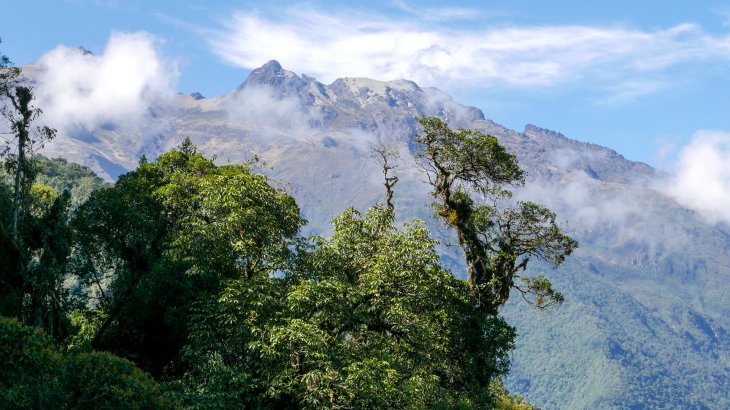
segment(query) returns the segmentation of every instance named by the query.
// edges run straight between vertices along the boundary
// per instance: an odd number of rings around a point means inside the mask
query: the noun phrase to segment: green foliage
[[[504,387],[501,380],[495,380],[490,386],[490,391],[495,399],[493,409],[498,410],[532,410],[535,408],[518,395],[511,395]]]
[[[69,162],[62,158],[49,159],[41,155],[36,155],[33,159],[38,170],[38,174],[35,180],[39,183],[49,187],[59,194],[66,190],[70,191],[71,197],[71,208],[75,209],[89,197],[92,192],[102,188],[109,187],[110,184],[101,179],[89,168],[73,163]]]
[[[181,148],[160,156],[157,161],[141,163],[137,170],[122,176],[113,187],[95,191],[76,212],[73,223],[77,239],[77,252],[74,263],[87,297],[100,298],[92,313],[105,317],[91,341],[94,348],[109,350],[125,357],[133,357],[145,369],[156,375],[180,373],[179,350],[187,337],[190,309],[194,303],[217,296],[226,280],[242,277],[249,278],[284,268],[291,256],[296,234],[303,223],[294,200],[283,191],[271,186],[267,178],[239,165],[216,166],[188,143]]]
[[[10,219],[0,217],[0,315],[15,317],[20,317],[22,308],[23,290],[23,277],[21,273],[21,257],[20,252],[15,245],[9,233],[4,226],[3,221]],[[3,187],[0,183],[0,202],[3,202]],[[0,214],[5,209],[9,208],[0,207]],[[11,198],[7,196],[4,198]]]
[[[68,408],[80,409],[171,409],[175,407],[173,402],[162,397],[159,386],[151,377],[140,370],[131,362],[106,353],[91,352],[76,355],[69,361],[64,382],[69,386]]]
[[[18,320],[0,316],[0,374],[0,408],[54,408],[58,402],[64,400],[63,381],[63,358],[59,352],[54,349],[48,336],[40,329],[22,325]]]
[[[63,341],[67,351],[74,352],[87,352],[92,350],[91,342],[98,331],[102,323],[106,317],[103,312],[98,309],[92,309],[86,306],[80,306],[68,312],[69,328],[69,336]]]
[[[507,152],[494,137],[474,130],[452,130],[440,118],[422,118],[420,122],[424,131],[415,139],[421,146],[418,156],[423,169],[427,172],[436,200],[435,206],[441,219],[456,231],[459,242],[465,254],[471,291],[485,313],[495,315],[500,307],[506,303],[513,289],[518,291],[533,306],[541,308],[562,302],[563,296],[552,288],[550,281],[544,276],[536,278],[522,277],[518,273],[525,270],[530,259],[534,257],[557,266],[577,247],[577,242],[562,232],[555,221],[555,214],[548,209],[532,202],[520,202],[511,207],[504,202],[512,197],[508,187],[524,184],[524,175],[514,155]],[[522,279],[522,284],[516,284],[515,279]]]
[[[0,55],[0,113],[5,118],[13,136],[15,149],[2,164],[6,175],[0,175],[0,204],[4,208],[0,212],[0,241],[4,242],[7,261],[0,268],[0,296],[7,298],[0,304],[2,313],[21,318],[26,322],[42,327],[55,337],[63,337],[65,327],[62,306],[65,300],[65,291],[62,286],[66,259],[70,252],[71,233],[67,225],[69,198],[67,192],[58,196],[48,187],[35,184],[37,169],[32,158],[38,147],[55,136],[55,130],[46,126],[31,127],[42,110],[33,105],[34,95],[31,88],[19,85],[20,69],[11,66],[7,57]],[[10,150],[10,141],[7,148],[0,153],[0,157],[5,157]],[[6,185],[12,179],[12,186]]]
[[[25,268],[25,285],[29,290],[31,300],[28,308],[32,315],[34,325],[43,327],[53,337],[63,337],[67,326],[64,313],[64,304],[66,300],[66,290],[62,284],[65,278],[67,258],[71,254],[72,233],[68,223],[69,193],[65,192],[57,197],[48,187],[34,186],[31,195],[33,205],[30,209],[32,219],[28,220],[21,232],[27,254]]]
[[[218,299],[200,307],[185,355],[193,367],[185,383],[177,387],[190,405],[202,408],[247,406],[274,408],[286,407],[309,408],[427,408],[439,405],[447,407],[465,403],[477,408],[488,405],[492,399],[488,388],[490,381],[507,371],[514,332],[501,318],[482,315],[474,306],[465,283],[454,278],[440,266],[433,242],[424,226],[418,222],[397,230],[392,224],[392,212],[374,207],[364,216],[350,209],[335,220],[335,235],[329,240],[319,239],[313,252],[301,254],[295,270],[273,277],[240,278],[231,282]]]
[[[418,120],[424,129],[417,137],[417,142],[423,146],[418,156],[426,160],[422,165],[434,173],[436,179],[431,181],[440,185],[436,189],[448,189],[457,181],[462,181],[470,184],[481,193],[487,195],[504,194],[504,185],[519,185],[524,183],[524,173],[519,166],[516,157],[505,150],[496,138],[476,130],[459,129],[451,130],[445,122],[439,118],[431,117]]]
[[[23,325],[15,319],[0,317],[0,365],[0,408],[109,409],[158,409],[175,408],[174,403],[162,397],[159,386],[152,378],[135,367],[133,363],[106,353],[91,352],[78,355],[68,355],[58,351],[52,344],[50,339],[41,329]]]
[[[0,182],[0,204],[8,204],[0,212],[0,241],[3,245],[0,251],[4,257],[0,261],[0,298],[1,314],[23,319],[26,323],[42,327],[55,338],[63,337],[66,331],[67,323],[64,310],[67,302],[67,291],[62,284],[65,279],[67,258],[71,252],[72,240],[72,232],[68,225],[69,197],[67,191],[58,195],[49,187],[39,184],[34,184],[29,187],[23,198],[25,209],[17,228],[17,238],[13,238],[11,233],[4,228],[12,226],[13,216],[13,195],[10,187]]]

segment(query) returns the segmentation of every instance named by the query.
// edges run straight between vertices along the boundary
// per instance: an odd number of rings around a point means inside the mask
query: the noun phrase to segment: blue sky
[[[249,71],[271,59],[278,59],[286,69],[314,76],[326,84],[340,76],[365,76],[383,80],[410,78],[425,86],[437,86],[461,102],[481,108],[489,119],[520,131],[527,122],[558,131],[569,137],[608,146],[627,157],[670,170],[686,145],[702,130],[730,131],[730,6],[716,1],[569,2],[565,1],[437,1],[295,2],[88,0],[44,1],[27,0],[4,3],[0,50],[19,65],[41,58],[59,45],[82,46],[101,56],[110,46],[114,33],[149,33],[143,37],[153,48],[154,58],[164,62],[172,88],[184,93],[198,91],[208,96],[229,92],[244,80]]]

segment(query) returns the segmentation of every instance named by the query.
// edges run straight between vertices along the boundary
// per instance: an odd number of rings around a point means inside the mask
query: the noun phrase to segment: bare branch
[[[382,143],[370,143],[369,146],[370,150],[376,155],[376,159],[382,169],[384,177],[384,185],[386,188],[386,206],[391,212],[395,209],[392,200],[394,193],[393,189],[399,180],[398,176],[391,176],[390,172],[399,166],[392,164],[397,160],[401,159],[398,151],[394,146],[385,144],[381,142]]]

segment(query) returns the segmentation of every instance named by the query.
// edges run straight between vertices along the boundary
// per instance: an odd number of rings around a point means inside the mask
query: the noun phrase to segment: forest
[[[348,208],[332,221],[334,235],[304,238],[299,231],[306,224],[294,199],[281,184],[256,171],[254,163],[217,165],[186,138],[179,147],[151,160],[141,156],[137,168],[119,177],[113,185],[103,182],[85,167],[42,156],[42,146],[56,136],[51,124],[35,124],[41,109],[34,105],[33,89],[22,82],[22,74],[4,55],[0,64],[0,95],[7,147],[3,152],[0,186],[0,408],[222,408],[459,408],[529,409],[529,403],[503,389],[500,379],[508,373],[517,330],[506,322],[498,309],[515,296],[541,310],[562,302],[563,297],[545,276],[527,276],[526,269],[532,259],[559,266],[579,245],[557,225],[555,213],[537,203],[512,201],[510,189],[524,184],[525,175],[517,161],[494,137],[475,130],[452,129],[440,118],[420,118],[414,155],[432,188],[434,216],[453,232],[463,252],[466,272],[451,272],[441,264],[436,243],[423,221],[396,224],[397,173],[387,148],[374,148],[381,157],[384,201],[366,210]]]

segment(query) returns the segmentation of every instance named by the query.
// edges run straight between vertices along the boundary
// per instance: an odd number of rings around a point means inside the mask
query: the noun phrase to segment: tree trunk
[[[25,168],[25,155],[27,135],[28,135],[26,125],[23,120],[16,123],[18,140],[18,155],[17,162],[14,185],[13,219],[12,222],[12,233],[13,239],[17,244],[18,236],[18,223],[21,194],[21,185]]]

